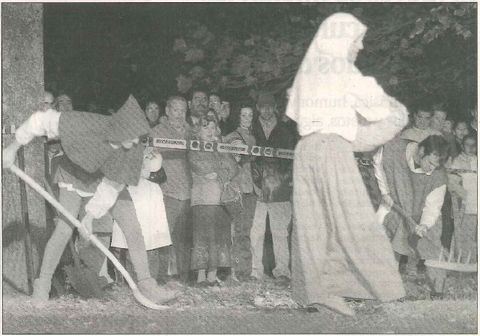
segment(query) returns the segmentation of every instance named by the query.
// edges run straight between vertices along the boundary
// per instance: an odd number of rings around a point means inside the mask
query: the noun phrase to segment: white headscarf
[[[384,91],[377,83],[374,78],[364,77],[352,62],[348,60],[348,51],[356,39],[364,37],[367,27],[353,16],[345,13],[337,13],[327,18],[321,25],[312,42],[303,60],[295,79],[286,113],[288,117],[297,122],[300,135],[304,136],[314,132],[329,133],[336,133],[351,141],[355,139],[357,128],[356,112],[360,113],[364,118],[370,121],[376,121],[386,118],[390,112]]]

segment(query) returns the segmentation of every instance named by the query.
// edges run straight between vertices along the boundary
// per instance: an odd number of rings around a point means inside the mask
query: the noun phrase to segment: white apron
[[[136,211],[137,217],[140,223],[146,246],[146,250],[150,250],[170,245],[172,244],[167,220],[163,198],[163,194],[159,185],[142,178],[137,186],[129,186],[127,187],[132,199]],[[111,246],[118,248],[128,248],[126,240],[124,235],[118,224],[114,221]]]

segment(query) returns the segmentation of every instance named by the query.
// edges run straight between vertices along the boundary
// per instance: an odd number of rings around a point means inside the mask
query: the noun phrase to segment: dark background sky
[[[131,64],[138,64],[141,70],[142,64],[134,59],[118,61],[118,55],[124,53],[124,47],[133,41],[141,40],[152,46],[154,56],[164,60],[165,68],[161,69],[162,85],[158,90],[157,100],[161,100],[171,94],[177,93],[175,77],[177,73],[170,66],[172,57],[177,57],[171,51],[175,39],[181,36],[182,30],[190,21],[195,20],[208,25],[209,30],[220,35],[228,28],[235,27],[234,33],[240,38],[247,38],[252,32],[261,33],[270,29],[272,24],[280,26],[289,20],[288,15],[306,9],[299,3],[256,3],[63,3],[44,3],[45,80],[47,89],[56,94],[65,91],[73,96],[75,108],[85,108],[87,102],[93,99],[94,86],[115,72],[125,75],[132,72]],[[385,15],[386,8],[395,4],[380,4],[368,6],[371,15]],[[449,53],[450,44],[443,43],[434,56],[441,60]],[[418,4],[409,4],[405,3],[400,5],[413,11]],[[140,69],[135,75],[139,81],[145,78]],[[360,54],[360,58],[368,54],[364,51]],[[432,62],[434,60],[430,57],[424,61]],[[111,64],[113,59],[117,59],[117,64]],[[149,86],[144,81],[139,86]],[[367,5],[358,3],[359,8]],[[433,43],[430,48],[436,47]]]
[[[180,30],[189,22],[193,20],[208,24],[211,31],[220,32],[228,26],[236,25],[238,34],[247,36],[253,31],[260,32],[268,28],[272,22],[282,22],[286,15],[279,10],[284,4],[266,3],[78,3],[74,4],[60,3],[45,3],[44,10],[45,72],[47,89],[57,94],[64,91],[74,96],[74,102],[83,107],[90,98],[91,87],[96,81],[95,72],[108,72],[109,64],[102,64],[100,54],[113,56],[120,51],[121,46],[137,39],[150,43],[160,58],[169,56],[175,38],[180,37]],[[176,83],[173,77],[165,79],[164,93],[160,96],[176,93]],[[81,90],[75,94],[68,79],[74,79]],[[52,77],[60,72],[64,78]],[[165,77],[172,76],[165,71]],[[105,36],[109,37],[105,42]]]

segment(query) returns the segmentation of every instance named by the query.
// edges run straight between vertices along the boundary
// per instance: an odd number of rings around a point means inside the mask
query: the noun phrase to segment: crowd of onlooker
[[[171,238],[171,245],[149,250],[150,267],[156,280],[163,283],[173,280],[190,281],[197,287],[219,285],[219,271],[234,280],[261,280],[266,277],[264,264],[265,236],[270,230],[273,243],[274,266],[272,276],[284,284],[291,280],[290,257],[290,237],[293,218],[292,203],[292,160],[270,157],[263,157],[203,151],[192,151],[155,147],[150,153],[161,154],[161,165],[167,177],[158,182],[163,194],[163,206]],[[473,252],[471,261],[476,260],[477,238],[477,160],[476,111],[472,116],[474,121],[457,118],[455,111],[447,111],[443,106],[423,104],[412,108],[410,125],[393,140],[374,153],[375,175],[382,198],[382,204],[389,206],[394,202],[400,202],[396,185],[390,182],[397,177],[388,165],[389,159],[401,160],[412,157],[412,169],[429,164],[430,173],[443,166],[448,169],[448,175],[438,177],[438,186],[446,185],[444,189],[432,187],[429,193],[418,196],[424,207],[418,211],[435,219],[419,236],[435,227],[443,246],[449,250],[453,235],[455,248]],[[140,102],[151,128],[149,137],[185,140],[196,140],[289,149],[293,150],[299,138],[294,122],[279,113],[274,93],[261,92],[254,104],[233,107],[216,93],[210,93],[194,89],[187,98],[177,95],[169,97],[163,110],[161,103],[151,100]],[[64,93],[54,98],[48,91],[45,95],[45,108],[55,108],[62,113],[75,110],[71,98]],[[405,272],[409,253],[396,246],[396,227],[391,226],[388,215],[384,224],[398,258],[401,272]],[[98,108],[91,104],[88,112],[98,113]],[[405,143],[405,149],[395,145],[395,141]],[[432,150],[436,157],[427,160]],[[409,197],[416,200],[416,190]],[[402,151],[403,159],[394,151]]]

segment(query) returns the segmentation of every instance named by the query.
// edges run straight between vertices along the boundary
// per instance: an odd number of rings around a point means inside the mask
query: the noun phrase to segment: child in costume
[[[354,64],[357,54],[363,47],[362,41],[367,28],[351,14],[337,13],[327,18],[321,25],[308,50],[295,79],[286,113],[288,117],[297,122],[299,132],[302,137],[295,149],[294,166],[294,220],[292,240],[292,286],[294,299],[302,306],[308,306],[312,312],[323,306],[342,314],[350,316],[356,314],[341,297],[387,301],[405,297],[405,292],[396,265],[392,249],[384,230],[375,220],[375,214],[354,157],[354,151],[369,151],[393,138],[407,123],[407,110],[386,94],[373,78],[363,76]]]
[[[93,192],[85,193],[84,189],[101,180],[85,207],[86,214],[82,222],[87,231],[92,232],[92,219],[98,219],[105,215],[109,210],[126,235],[130,254],[137,276],[139,289],[147,297],[160,304],[175,298],[180,294],[175,291],[167,291],[157,286],[149,271],[146,250],[141,230],[130,195],[125,185],[138,185],[143,159],[143,148],[138,144],[140,136],[148,134],[150,129],[145,117],[136,100],[131,95],[122,101],[123,105],[113,116],[105,116],[84,112],[71,111],[63,113],[50,109],[45,112],[34,113],[29,119],[20,126],[15,135],[15,140],[3,153],[4,168],[8,168],[14,163],[16,154],[20,146],[28,144],[35,136],[47,136],[51,139],[56,138],[61,140],[63,149],[70,162],[71,175],[61,189],[60,202],[70,210],[78,209],[81,202],[86,202]],[[47,244],[39,277],[34,284],[33,301],[44,302],[48,300],[52,275],[59,261],[61,255],[72,233],[72,226],[64,219],[60,219],[54,233]],[[79,212],[72,211],[74,216]]]
[[[455,207],[454,215],[455,215],[454,247],[457,257],[461,249],[465,258],[468,252],[472,254],[471,262],[477,262],[477,241],[478,219],[477,215],[478,193],[477,186],[478,170],[477,147],[477,140],[476,135],[468,134],[462,138],[462,153],[455,158],[451,166],[451,169],[465,170],[465,172],[458,171],[449,175],[449,189],[455,197],[454,203]]]
[[[408,230],[405,225],[409,225],[403,216],[396,211],[388,210],[383,223],[387,233],[392,242],[393,248],[396,253],[397,259],[402,255],[424,259],[436,259],[443,249],[440,238],[442,233],[441,212],[446,191],[447,175],[443,166],[449,156],[449,144],[442,135],[431,135],[419,143],[398,138],[387,143],[375,154],[375,162],[376,176],[385,201],[383,206],[389,208],[393,202],[398,206],[418,224]],[[427,267],[426,272],[431,290],[431,298],[442,298],[446,275],[446,271],[442,269]],[[409,236],[409,231],[415,234],[419,237]]]
[[[158,153],[152,154],[153,147],[146,147],[144,151],[144,159],[141,173],[141,177],[137,186],[127,186],[135,208],[141,227],[148,256],[151,275],[155,278],[158,276],[159,268],[158,249],[172,244],[166,214],[163,198],[163,194],[159,184],[151,180],[152,173],[158,173],[162,166],[162,156]],[[124,235],[116,220],[113,227],[111,247],[127,249],[128,245]]]

